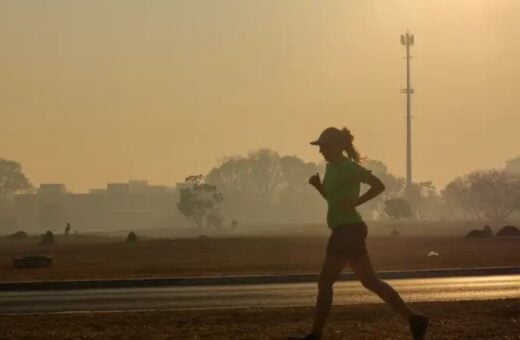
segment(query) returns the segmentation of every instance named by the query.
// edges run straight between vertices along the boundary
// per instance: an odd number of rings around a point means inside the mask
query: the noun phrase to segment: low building
[[[127,183],[108,183],[106,189],[93,189],[88,193],[69,193],[64,184],[42,184],[35,194],[16,195],[13,204],[13,214],[18,225],[26,229],[51,230],[59,232],[63,229],[66,222],[70,223],[74,229],[109,229],[116,230],[125,229],[144,228],[157,225],[158,221],[172,220],[171,217],[179,214],[176,207],[178,200],[177,189],[164,186],[149,186],[147,182],[135,180]]]

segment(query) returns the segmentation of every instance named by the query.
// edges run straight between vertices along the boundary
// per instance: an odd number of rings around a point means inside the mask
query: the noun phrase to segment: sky
[[[399,89],[406,87],[404,51],[399,38],[408,30],[416,36],[412,59],[413,177],[415,181],[432,180],[440,190],[452,179],[473,170],[502,167],[504,162],[520,154],[520,20],[520,2],[516,0],[344,0],[340,1],[274,0],[112,0],[66,0],[40,1],[0,0],[0,120],[0,157],[18,161],[33,184],[64,183],[70,191],[81,192],[103,187],[109,182],[125,182],[132,179],[146,179],[152,184],[174,185],[189,175],[208,172],[223,156],[244,155],[251,150],[270,147],[283,155],[295,155],[307,161],[322,161],[317,149],[308,144],[327,126],[350,127],[361,155],[383,161],[394,175],[405,176],[406,102]]]

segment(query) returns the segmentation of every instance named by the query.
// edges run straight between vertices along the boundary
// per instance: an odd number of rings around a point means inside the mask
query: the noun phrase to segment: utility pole
[[[409,188],[412,182],[412,161],[411,120],[411,96],[414,92],[414,90],[411,86],[410,79],[410,47],[414,45],[414,35],[408,32],[405,34],[401,35],[401,44],[406,47],[406,69],[407,85],[406,89],[402,89],[400,93],[406,93],[407,105],[407,140],[406,155],[407,153],[406,175],[407,187]]]

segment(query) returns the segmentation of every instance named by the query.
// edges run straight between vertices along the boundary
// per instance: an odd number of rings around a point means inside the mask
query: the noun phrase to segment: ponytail
[[[353,144],[354,137],[351,133],[350,130],[345,127],[341,130],[342,134],[343,134],[344,148],[349,158],[357,163],[359,163],[361,159],[359,152],[357,150]]]

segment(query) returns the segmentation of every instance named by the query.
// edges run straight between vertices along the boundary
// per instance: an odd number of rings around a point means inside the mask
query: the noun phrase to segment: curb
[[[299,283],[317,282],[318,274],[289,274],[287,275],[257,275],[239,276],[193,277],[165,278],[133,279],[98,280],[60,281],[0,282],[0,292],[21,291],[62,290],[89,289],[128,288],[163,287],[175,287],[221,285],[268,284]],[[457,268],[399,271],[382,271],[377,273],[379,278],[384,279],[434,278],[503,275],[520,274],[520,267],[477,267],[475,268]],[[338,281],[356,280],[352,272],[340,274]]]

